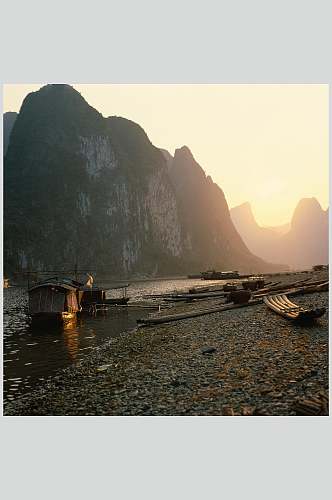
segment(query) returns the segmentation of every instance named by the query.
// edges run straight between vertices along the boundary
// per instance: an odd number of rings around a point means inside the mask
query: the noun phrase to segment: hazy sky
[[[186,145],[190,148],[195,158],[205,171],[223,189],[230,208],[246,201],[251,203],[255,217],[260,225],[275,225],[289,222],[299,198],[316,196],[324,209],[328,207],[328,85],[120,85],[73,85],[88,102],[105,116],[116,115],[128,118],[140,124],[145,130],[154,145],[167,149],[173,154],[176,148]],[[28,92],[38,90],[42,84],[34,85],[4,85],[4,111],[19,111],[23,99]]]

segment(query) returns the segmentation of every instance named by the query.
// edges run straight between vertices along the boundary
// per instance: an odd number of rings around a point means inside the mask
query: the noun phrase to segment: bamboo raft
[[[320,392],[318,395],[309,399],[301,399],[295,402],[293,406],[294,410],[298,416],[313,416],[324,415],[329,416],[329,402],[328,393]]]
[[[177,313],[156,318],[145,318],[136,320],[139,326],[151,326],[157,324],[167,323],[215,313],[255,305],[263,302],[263,300],[282,287],[281,293],[291,296],[328,291],[329,282],[325,280],[316,281],[309,284],[304,282],[305,280],[298,281],[298,282],[274,286],[273,285],[269,288],[262,289],[255,293],[248,302],[241,304],[224,304],[211,308],[205,308],[194,311],[190,311],[183,313]],[[291,307],[300,307],[295,304]],[[325,313],[325,308],[324,311],[321,315]],[[302,314],[302,317],[307,316]]]
[[[230,293],[229,291],[225,291],[221,288],[215,289],[213,288],[204,292],[193,289],[189,290],[189,293],[184,292],[180,292],[171,294],[166,294],[155,296],[153,298],[160,298],[166,302],[190,302],[202,300],[206,300],[219,298],[228,297]],[[264,296],[262,295],[273,291],[289,289],[295,287],[300,287],[306,282],[312,278],[306,278],[306,279],[286,284],[280,284],[280,282],[271,282],[267,283],[261,288],[253,291],[253,297]],[[322,283],[325,280],[321,280],[310,283],[310,285],[314,285]]]
[[[325,308],[306,309],[290,301],[286,294],[279,295],[270,295],[263,298],[265,304],[272,310],[282,316],[288,319],[299,322],[309,322],[314,320],[322,316],[326,312]]]

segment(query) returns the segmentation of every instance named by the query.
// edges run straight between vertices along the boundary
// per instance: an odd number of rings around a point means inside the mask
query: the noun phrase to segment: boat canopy
[[[31,292],[39,288],[43,288],[48,287],[48,288],[53,287],[59,289],[67,290],[72,291],[76,291],[77,287],[70,285],[66,283],[61,282],[55,283],[57,282],[42,282],[44,283],[37,284],[29,288],[28,292],[30,293]]]

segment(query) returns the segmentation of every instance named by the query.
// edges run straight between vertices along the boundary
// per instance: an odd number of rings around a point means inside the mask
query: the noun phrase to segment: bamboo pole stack
[[[240,308],[246,307],[260,303],[262,303],[264,297],[275,291],[282,291],[288,295],[291,296],[309,293],[328,291],[329,281],[319,280],[303,286],[305,280],[301,280],[300,282],[282,285],[265,291],[261,293],[263,290],[256,292],[248,302],[244,304],[224,304],[220,306],[207,309],[207,308],[185,313],[179,313],[156,318],[149,318],[136,320],[139,326],[148,326],[176,321],[210,314]],[[213,295],[214,297],[218,297],[218,295]]]

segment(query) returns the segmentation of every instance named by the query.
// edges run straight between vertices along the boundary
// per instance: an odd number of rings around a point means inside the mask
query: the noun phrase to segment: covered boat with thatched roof
[[[29,301],[29,312],[32,318],[33,323],[51,322],[56,323],[62,323],[76,318],[76,314],[80,309],[80,304],[83,292],[79,290],[81,283],[68,279],[61,279],[54,277],[42,282],[35,284],[28,289]]]

